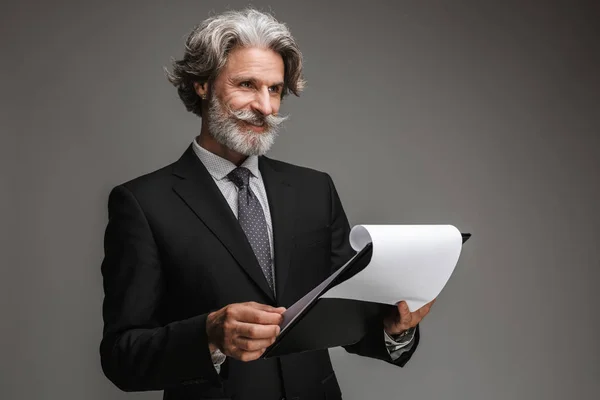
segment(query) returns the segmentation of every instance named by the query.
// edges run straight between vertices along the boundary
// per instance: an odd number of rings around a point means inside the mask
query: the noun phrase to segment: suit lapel
[[[271,300],[275,299],[251,247],[239,223],[210,174],[196,155],[191,145],[174,165],[173,174],[181,178],[173,187],[173,189],[229,251],[236,261],[246,272],[250,278]]]
[[[274,246],[274,258],[275,272],[276,292],[278,304],[281,304],[283,292],[285,287],[290,265],[290,260],[295,211],[295,193],[294,189],[286,179],[285,175],[274,167],[272,162],[267,157],[259,157],[259,167],[266,189],[273,228]]]

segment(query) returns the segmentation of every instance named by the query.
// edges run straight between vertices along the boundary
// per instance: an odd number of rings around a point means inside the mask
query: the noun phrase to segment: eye
[[[240,83],[241,88],[242,87],[249,88],[251,87],[251,82],[247,81],[244,81]]]
[[[270,92],[279,94],[281,90],[281,86],[280,85],[277,85],[269,87],[269,90]]]

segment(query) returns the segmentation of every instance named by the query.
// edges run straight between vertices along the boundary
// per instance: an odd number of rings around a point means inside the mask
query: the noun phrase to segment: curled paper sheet
[[[407,302],[410,311],[415,311],[437,297],[451,276],[458,261],[462,247],[462,239],[460,231],[452,225],[357,225],[350,232],[350,243],[355,250],[359,251],[370,242],[373,244],[372,257],[368,266],[350,279],[332,288],[320,297],[325,298],[343,298],[390,304],[396,304],[403,300]]]

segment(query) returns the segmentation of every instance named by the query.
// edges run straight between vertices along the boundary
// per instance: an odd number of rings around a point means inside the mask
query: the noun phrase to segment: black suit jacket
[[[205,327],[207,314],[232,303],[254,301],[265,304],[288,307],[341,266],[354,254],[348,242],[349,224],[331,179],[327,174],[262,157],[258,159],[266,189],[273,223],[277,298],[273,296],[251,248],[237,220],[208,172],[190,146],[179,160],[168,166],[115,187],[110,193],[108,204],[109,219],[105,234],[105,253],[102,269],[105,297],[103,305],[104,330],[100,350],[102,368],[106,376],[119,388],[126,391],[164,390],[164,399],[234,398],[239,399],[341,399],[341,394],[327,350],[304,353],[273,359],[242,362],[228,358],[218,375],[210,358]],[[387,361],[403,367],[418,345],[418,332],[414,348],[394,362],[388,355],[383,338],[383,324],[378,324],[359,342],[345,348],[350,352]]]

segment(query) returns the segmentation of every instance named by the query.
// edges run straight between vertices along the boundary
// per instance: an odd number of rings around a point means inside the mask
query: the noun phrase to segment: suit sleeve
[[[100,348],[101,363],[104,374],[121,390],[131,391],[161,390],[182,384],[199,383],[220,386],[221,382],[211,360],[206,331],[206,314],[193,317],[189,319],[167,323],[161,318],[164,305],[165,281],[159,252],[147,219],[135,197],[125,186],[121,185],[114,188],[109,195],[108,208],[109,219],[104,238],[105,255],[101,267],[105,295],[103,305],[104,330]]]
[[[343,266],[356,253],[352,248],[349,241],[350,227],[340,199],[331,177],[328,175],[331,203],[331,219],[332,243],[331,260],[333,271]],[[385,343],[384,336],[383,316],[376,325],[372,326],[364,337],[358,342],[352,345],[344,346],[345,350],[351,353],[363,356],[382,360],[395,365],[402,367],[409,361],[419,344],[419,328],[418,325],[410,349],[394,360],[390,355]]]

